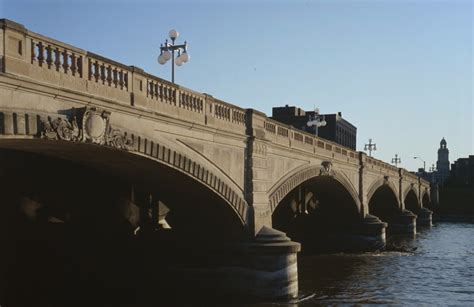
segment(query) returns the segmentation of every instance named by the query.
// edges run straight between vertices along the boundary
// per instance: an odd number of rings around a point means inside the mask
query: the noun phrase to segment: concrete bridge
[[[2,193],[11,194],[11,206],[5,205],[3,217],[20,208],[30,220],[40,219],[40,209],[46,208],[46,221],[77,225],[74,231],[85,241],[83,233],[95,233],[87,238],[95,241],[99,232],[113,236],[119,229],[147,237],[147,230],[157,233],[152,249],[163,255],[166,248],[191,252],[195,259],[204,254],[208,262],[220,263],[218,267],[198,263],[189,278],[228,293],[260,297],[294,297],[297,293],[296,254],[301,246],[304,251],[370,249],[382,248],[385,243],[385,228],[390,233],[416,233],[416,225],[431,225],[429,183],[409,172],[350,149],[282,124],[253,109],[244,109],[211,96],[188,89],[151,75],[137,67],[125,65],[28,30],[22,25],[2,19],[0,37],[0,141]],[[221,280],[228,280],[233,277],[232,289]],[[178,261],[172,270],[181,270]]]

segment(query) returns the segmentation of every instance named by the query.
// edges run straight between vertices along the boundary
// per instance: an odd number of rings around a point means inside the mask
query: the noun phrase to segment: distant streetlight
[[[308,127],[310,127],[314,126],[315,128],[315,135],[318,136],[318,128],[321,127],[326,126],[325,116],[319,114],[319,109],[317,108],[315,108],[314,114],[312,117],[310,114],[307,124]]]
[[[424,160],[420,157],[414,157],[414,159],[418,159],[422,161],[423,163],[423,171],[426,172],[426,164]]]
[[[376,145],[375,143],[372,143],[372,139],[370,137],[368,145],[367,143],[366,145],[365,143],[364,150],[365,151],[369,151],[369,156],[371,156],[371,152],[377,150]]]
[[[401,158],[397,156],[399,155],[397,154],[396,153],[394,158],[392,158],[392,163],[395,164],[396,167],[398,167],[398,164],[401,163]]]
[[[429,169],[430,174],[431,172],[432,178],[431,182],[434,184],[435,182],[435,176],[436,168],[434,164],[432,164],[432,165]]]
[[[174,65],[180,66],[184,63],[188,62],[190,58],[189,54],[187,52],[187,45],[186,41],[182,44],[175,45],[175,41],[179,35],[179,33],[173,29],[169,31],[169,36],[171,40],[171,43],[168,42],[168,39],[165,40],[165,43],[160,45],[160,54],[158,58],[158,64],[164,65],[168,60],[172,59],[172,83],[174,83]],[[177,51],[178,55],[175,61],[175,51]]]

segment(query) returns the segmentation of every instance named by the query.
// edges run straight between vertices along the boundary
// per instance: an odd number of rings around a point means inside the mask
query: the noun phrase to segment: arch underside
[[[359,213],[359,209],[352,196],[343,185],[332,176],[316,176],[302,183],[287,194],[276,207],[272,214],[272,224],[274,228],[284,232],[293,240],[301,243],[303,251],[311,253],[314,252],[321,252],[338,251],[343,245],[340,240],[345,241],[354,231],[361,222],[361,218]]]
[[[22,140],[26,142],[34,140],[41,140],[41,144],[52,144],[45,141],[58,141],[61,145],[57,144],[60,148],[67,143],[76,145],[66,145],[72,146],[89,144],[93,153],[103,147],[122,156],[124,152],[129,153],[129,157],[140,156],[155,163],[150,163],[150,169],[164,165],[192,179],[191,182],[196,182],[216,194],[235,211],[243,225],[247,225],[249,207],[242,195],[242,191],[237,191],[217,175],[204,166],[194,161],[185,155],[152,140],[116,129],[110,123],[111,112],[92,107],[77,108],[60,111],[61,115],[56,114],[49,116],[25,113],[0,112],[0,138],[6,138],[0,141],[7,146],[16,139]],[[86,163],[95,163],[90,151],[86,150],[84,157],[89,156]],[[23,147],[20,143],[16,148],[25,149],[29,146]],[[56,155],[66,158],[63,153]],[[127,162],[121,162],[118,164],[127,164]],[[124,156],[124,161],[128,158]]]
[[[350,195],[358,210],[360,210],[360,204],[357,192],[353,186],[343,173],[332,169],[329,172],[320,166],[313,166],[295,171],[294,173],[286,176],[278,181],[273,190],[269,194],[271,212],[274,212],[275,209],[284,198],[293,190],[297,187],[310,180],[320,177],[327,177],[339,183],[344,189]]]
[[[376,216],[385,222],[390,222],[394,220],[400,213],[400,207],[398,199],[393,189],[387,184],[383,184],[376,188],[368,201],[369,211],[370,214]]]
[[[387,178],[380,178],[374,182],[368,190],[367,195],[367,200],[369,204],[374,194],[380,187],[385,186],[389,188],[392,192],[396,199],[398,203],[400,202],[398,194],[398,191],[395,185]]]
[[[89,203],[96,205],[91,210],[99,210],[100,205],[116,201],[118,197],[126,197],[131,185],[140,190],[151,193],[171,209],[166,220],[178,230],[188,229],[192,232],[227,234],[232,237],[242,236],[245,231],[245,220],[240,214],[246,212],[231,205],[223,195],[214,190],[182,171],[178,166],[186,167],[183,159],[174,167],[144,155],[95,144],[38,139],[0,139],[0,146],[3,150],[3,161],[6,153],[12,162],[7,177],[3,181],[9,182],[12,189],[34,190],[49,197],[48,201],[55,203],[70,203],[79,207]],[[213,183],[218,183],[214,176]]]
[[[418,214],[421,209],[420,203],[419,202],[416,193],[413,189],[410,189],[407,193],[404,199],[405,209],[406,209],[416,214]]]

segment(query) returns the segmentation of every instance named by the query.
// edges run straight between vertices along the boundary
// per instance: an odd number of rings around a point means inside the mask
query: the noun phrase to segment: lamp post
[[[424,160],[420,157],[414,157],[414,159],[418,159],[422,161],[423,163],[423,171],[426,172],[426,164]]]
[[[396,167],[398,167],[398,164],[401,163],[401,158],[397,156],[399,155],[397,154],[396,153],[394,158],[392,158],[392,163],[395,164]]]
[[[312,117],[310,114],[307,124],[308,127],[310,127],[314,126],[315,128],[315,136],[318,136],[318,128],[321,127],[326,126],[325,116],[319,114],[319,109],[315,108],[314,114]]]
[[[435,176],[436,168],[434,164],[432,164],[432,165],[429,169],[429,171],[432,175],[432,182],[434,185],[435,181]]]
[[[366,145],[365,143],[364,150],[365,151],[369,151],[369,156],[371,156],[371,152],[377,150],[376,145],[375,143],[372,143],[372,139],[370,137],[368,145],[367,143]]]
[[[180,66],[184,63],[188,62],[190,58],[189,54],[187,52],[187,43],[185,40],[184,44],[175,44],[175,41],[180,34],[174,29],[169,31],[169,36],[171,40],[171,43],[168,42],[168,39],[165,40],[165,43],[160,45],[160,54],[158,58],[158,64],[164,65],[168,60],[172,59],[172,83],[174,83],[174,65]],[[175,60],[175,51],[177,51],[178,55]]]

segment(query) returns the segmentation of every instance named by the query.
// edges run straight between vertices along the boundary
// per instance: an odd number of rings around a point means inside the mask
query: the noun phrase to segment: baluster
[[[74,77],[77,70],[77,61],[75,53],[73,53],[70,55],[71,61],[71,72]]]
[[[93,67],[91,59],[88,59],[88,79],[90,80],[92,79],[93,71]]]
[[[102,82],[102,84],[105,84],[106,80],[105,68],[106,70],[105,64],[101,64],[100,67],[100,78]]]
[[[123,89],[124,83],[123,78],[124,80],[123,76],[124,78],[124,74],[122,70],[120,70],[119,75],[119,84],[121,89]]]
[[[49,69],[50,69],[53,63],[52,54],[52,49],[50,45],[49,44],[46,48],[46,52],[47,56],[46,61],[47,64]]]
[[[159,86],[159,96],[161,101],[163,101],[163,94],[164,96],[163,90],[163,86],[161,83]]]
[[[54,62],[56,70],[57,71],[59,71],[61,64],[60,58],[61,54],[60,49],[56,47],[54,50]]]
[[[118,73],[117,68],[114,68],[113,73],[113,79],[114,87],[117,88],[118,84]]]
[[[159,86],[160,85],[156,82],[157,83],[153,83],[154,85],[155,98],[158,100]]]
[[[125,72],[124,75],[124,87],[128,92],[128,72]]]
[[[64,73],[66,73],[67,74],[71,65],[70,66],[69,59],[69,55],[67,51],[68,50],[64,50],[62,54],[63,58],[63,67]]]
[[[36,42],[35,44],[34,40],[31,40],[31,63],[33,64],[36,60],[37,55],[36,52],[35,48],[36,46]]]
[[[100,81],[99,80],[99,62],[97,60],[93,63],[94,69],[94,77],[96,82]]]
[[[82,79],[83,75],[83,69],[82,56],[79,56],[77,59],[77,70],[79,74],[79,75]]]
[[[149,94],[152,100],[154,97],[154,85],[152,81],[150,81],[149,84]]]
[[[111,65],[108,65],[107,70],[107,83],[110,87],[112,83],[112,69]]]
[[[42,42],[39,42],[38,45],[38,60],[39,66],[43,66],[44,60],[44,46]]]

